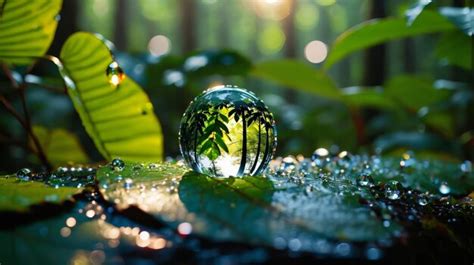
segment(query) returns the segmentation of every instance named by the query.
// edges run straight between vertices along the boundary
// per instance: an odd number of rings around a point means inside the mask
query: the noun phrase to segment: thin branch
[[[18,120],[29,136],[30,136],[37,151],[36,153],[38,157],[44,166],[49,170],[51,169],[51,165],[48,160],[46,155],[38,139],[34,133],[32,129],[31,121],[29,112],[27,108],[25,93],[26,83],[19,85],[13,77],[13,75],[9,68],[4,64],[2,64],[3,70],[8,78],[10,79],[12,86],[16,88],[20,94],[20,98],[24,114],[24,118],[20,115],[6,98],[2,95],[0,95],[0,100],[9,113],[10,113]]]

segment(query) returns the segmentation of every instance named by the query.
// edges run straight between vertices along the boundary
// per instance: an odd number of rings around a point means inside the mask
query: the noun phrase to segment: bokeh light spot
[[[155,56],[160,56],[165,54],[169,52],[171,45],[170,40],[165,36],[161,35],[157,35],[153,37],[149,40],[148,47],[149,53]]]
[[[281,28],[277,25],[273,24],[274,25],[267,26],[260,35],[258,40],[258,44],[260,51],[264,54],[272,54],[276,53],[281,50],[284,44],[286,38],[284,33]]]
[[[320,63],[326,59],[328,51],[326,44],[321,41],[316,40],[308,43],[305,48],[304,52],[305,56],[306,59],[312,63]]]

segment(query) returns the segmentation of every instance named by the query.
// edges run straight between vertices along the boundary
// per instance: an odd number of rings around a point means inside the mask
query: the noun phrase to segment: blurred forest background
[[[181,116],[191,100],[206,88],[220,84],[233,84],[249,89],[262,98],[275,115],[279,132],[277,155],[300,154],[308,156],[318,147],[324,147],[333,152],[344,150],[355,152],[398,154],[410,149],[423,156],[451,159],[474,159],[474,124],[472,70],[458,67],[437,56],[437,46],[444,34],[428,34],[391,41],[350,55],[337,63],[327,71],[338,87],[348,92],[381,86],[396,88],[402,101],[396,108],[377,108],[382,102],[366,106],[352,106],[292,87],[263,80],[249,74],[254,64],[273,59],[288,58],[298,60],[320,69],[336,38],[353,26],[373,18],[404,17],[406,10],[423,1],[376,0],[147,0],[65,0],[56,36],[48,53],[57,56],[65,39],[78,30],[100,33],[113,42],[117,49],[117,60],[127,74],[141,85],[151,98],[163,129],[166,156],[176,158],[179,154],[177,136]],[[65,93],[55,66],[47,62],[39,62],[33,70],[27,97],[33,123],[50,129],[63,128],[77,135],[91,162],[102,160],[83,128],[70,100]],[[11,171],[37,162],[22,140],[27,137],[20,126],[2,110],[0,114],[0,142],[2,155],[0,171]],[[458,0],[435,1],[437,6],[464,7],[467,1]],[[431,94],[417,88],[426,86],[447,90],[446,95]],[[294,69],[288,68],[285,74],[299,78]],[[463,56],[472,58],[472,52]],[[41,82],[34,78],[41,77]]]

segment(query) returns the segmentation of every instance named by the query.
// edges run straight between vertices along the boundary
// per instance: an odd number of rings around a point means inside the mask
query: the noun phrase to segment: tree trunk
[[[127,0],[118,0],[116,5],[116,9],[114,17],[114,30],[113,34],[114,44],[117,49],[122,51],[127,50],[128,43],[127,42],[128,21],[129,19],[127,13],[128,6],[127,5]]]
[[[295,25],[295,22],[296,0],[289,0],[289,4],[290,12],[288,16],[282,20],[282,24],[283,28],[286,38],[284,49],[284,54],[286,58],[296,58],[297,48]],[[296,102],[296,95],[294,90],[288,87],[285,92],[285,97],[288,102],[292,103]]]
[[[364,71],[363,84],[369,86],[381,85],[385,81],[386,65],[386,45],[382,44],[368,49],[365,54],[365,63]],[[381,18],[386,17],[386,1],[372,0],[370,5],[369,16],[370,19],[375,18]]]
[[[196,11],[196,0],[180,0],[180,25],[181,29],[180,31],[181,35],[182,51],[183,53],[187,53],[193,51],[196,47],[196,29],[195,25]]]
[[[256,155],[254,162],[250,170],[250,174],[252,174],[254,171],[258,162],[259,155],[260,151],[261,141],[261,122],[259,118],[258,120],[258,139]]]
[[[243,110],[242,113],[241,117],[242,119],[242,127],[243,127],[242,131],[243,135],[242,138],[242,150],[240,166],[238,172],[237,176],[242,176],[244,172],[246,163],[247,155],[247,126],[246,121],[245,110]]]
[[[415,62],[416,60],[414,47],[414,43],[413,39],[409,38],[403,40],[403,60],[404,72],[407,73],[411,73],[409,74],[415,73]]]
[[[262,168],[263,169],[266,159],[267,161],[269,150],[269,131],[267,127],[266,129],[266,134],[265,145],[264,156],[262,157],[262,161],[258,168],[256,172],[261,172]]]

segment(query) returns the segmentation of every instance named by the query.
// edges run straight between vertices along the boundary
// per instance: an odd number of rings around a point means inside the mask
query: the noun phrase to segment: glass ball
[[[276,149],[277,135],[274,119],[272,114],[264,103],[251,92],[234,86],[218,86],[207,90],[193,100],[183,115],[180,128],[179,139],[180,151],[186,162],[193,170],[210,176],[221,177],[252,175],[258,175],[266,168]]]

